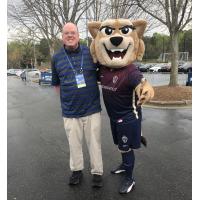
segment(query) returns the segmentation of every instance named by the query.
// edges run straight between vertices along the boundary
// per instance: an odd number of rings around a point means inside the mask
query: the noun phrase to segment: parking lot
[[[192,199],[192,145],[192,112],[191,108],[183,109],[163,109],[143,108],[143,133],[146,137],[148,141],[148,147],[139,149],[135,152],[136,156],[136,162],[134,174],[136,181],[136,189],[124,197],[118,194],[118,188],[122,177],[110,174],[110,170],[119,163],[121,158],[117,149],[113,144],[110,129],[109,122],[102,99],[102,147],[104,166],[104,187],[98,190],[94,190],[91,186],[91,177],[89,171],[89,157],[85,143],[84,145],[85,167],[83,180],[82,184],[76,187],[68,187],[68,179],[71,173],[69,167],[69,150],[67,140],[64,129],[61,114],[59,97],[55,92],[52,87],[45,85],[40,86],[38,83],[21,81],[18,77],[8,77],[7,101],[8,114],[7,131],[8,135],[7,142],[8,147],[7,152],[8,177],[7,182],[8,200],[66,200],[64,199],[77,200],[81,199],[90,200],[112,200],[125,199],[148,200],[188,200]],[[159,85],[168,84],[169,75],[153,74],[143,74],[154,85]],[[185,84],[187,75],[182,73],[179,77],[179,84]]]
[[[143,73],[144,77],[154,86],[164,85],[168,85],[170,80],[170,74],[168,73]],[[189,75],[181,73],[183,74],[178,74],[178,84],[183,85],[187,84],[186,83],[187,77]]]

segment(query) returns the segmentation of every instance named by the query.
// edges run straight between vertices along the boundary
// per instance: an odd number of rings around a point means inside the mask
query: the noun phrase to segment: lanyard
[[[65,48],[64,50],[68,61],[70,63],[70,67],[71,67],[75,75],[76,73],[77,75],[77,72],[74,67],[70,60],[66,51],[65,52]],[[83,55],[82,48],[80,45],[82,55],[81,53],[81,66],[79,67],[81,67],[80,71],[82,74],[83,68],[82,69],[83,65]]]

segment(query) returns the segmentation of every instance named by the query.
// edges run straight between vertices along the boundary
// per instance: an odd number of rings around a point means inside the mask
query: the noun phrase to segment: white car
[[[16,76],[16,69],[8,69],[7,71],[7,75],[10,76]]]
[[[184,73],[189,73],[187,72],[192,71],[192,62],[188,62],[184,63],[181,67],[182,68]]]
[[[37,69],[25,69],[21,74],[20,76],[22,80],[34,82],[39,82],[39,80],[41,77],[41,72]]]
[[[155,65],[148,70],[151,72],[160,72],[163,67],[166,67],[167,64],[165,63],[159,63]]]
[[[158,72],[159,68],[160,70],[161,68],[160,64],[157,64],[152,67],[148,69],[150,70],[148,71],[153,72]]]
[[[20,76],[23,72],[25,70],[20,69],[16,71],[16,74],[19,78]]]
[[[26,72],[26,80],[28,81],[35,82],[39,82],[39,80],[41,76],[41,72],[40,71],[36,69],[32,69],[32,70]]]

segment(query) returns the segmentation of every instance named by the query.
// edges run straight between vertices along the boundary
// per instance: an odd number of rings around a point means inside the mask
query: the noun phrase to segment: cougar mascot
[[[142,41],[143,34],[147,25],[146,21],[142,20],[114,19],[109,19],[102,22],[97,21],[89,22],[88,27],[89,31],[93,38],[90,49],[93,59],[93,61],[99,65],[100,79],[102,88],[103,98],[110,121],[111,128],[114,144],[118,145],[118,148],[121,153],[122,159],[122,163],[111,171],[111,173],[116,174],[125,173],[124,179],[120,186],[119,192],[123,194],[131,191],[135,185],[135,181],[133,175],[134,164],[135,162],[134,149],[140,148],[142,142],[145,146],[146,142],[144,137],[141,136],[141,124],[142,116],[141,105],[153,98],[154,94],[153,88],[143,76],[138,69],[133,63],[137,60],[141,60],[143,56],[145,48],[143,40]]]

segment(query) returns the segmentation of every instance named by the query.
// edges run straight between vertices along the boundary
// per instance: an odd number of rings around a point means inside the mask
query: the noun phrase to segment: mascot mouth
[[[105,44],[103,44],[107,53],[111,60],[115,60],[113,59],[117,60],[115,59],[119,60],[123,59],[130,45],[130,43],[126,49],[111,49],[109,50],[107,49]]]

